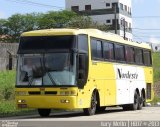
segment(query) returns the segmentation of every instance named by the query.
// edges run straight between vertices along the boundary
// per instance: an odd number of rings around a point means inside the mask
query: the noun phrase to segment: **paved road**
[[[46,118],[42,118],[37,115],[25,116],[14,117],[4,118],[2,119],[4,123],[4,120],[8,120],[13,121],[11,120],[22,122],[25,127],[34,127],[33,124],[36,126],[38,124],[39,127],[43,126],[50,127],[50,125],[54,127],[54,126],[57,127],[60,125],[61,126],[69,127],[67,126],[74,127],[82,127],[88,124],[86,127],[92,126],[92,127],[96,126],[100,126],[99,127],[104,125],[109,127],[108,125],[104,123],[104,124],[101,122],[106,121],[153,121],[160,121],[160,107],[146,107],[141,110],[133,111],[124,111],[120,108],[114,108],[106,109],[106,111],[102,113],[99,113],[93,116],[84,116],[83,112],[79,111],[80,112],[73,112],[55,113],[51,114],[50,117]],[[82,122],[73,122],[75,121],[84,121]],[[158,123],[157,123],[160,127],[160,122]],[[88,121],[93,121],[91,122],[86,122]],[[94,122],[97,121],[99,122]],[[64,122],[65,121],[67,122]]]

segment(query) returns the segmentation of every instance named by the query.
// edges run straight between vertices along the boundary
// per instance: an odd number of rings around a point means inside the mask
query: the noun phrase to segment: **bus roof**
[[[123,44],[130,45],[143,48],[150,49],[151,49],[151,46],[148,44],[144,43],[140,43],[124,40],[123,37],[121,37],[118,35],[112,33],[106,32],[101,31],[96,29],[68,29],[62,28],[64,29],[51,29],[37,30],[28,32],[24,32],[21,36],[52,36],[56,35],[54,36],[61,35],[71,35],[86,34],[92,37],[93,37],[97,38],[111,41],[116,42]]]

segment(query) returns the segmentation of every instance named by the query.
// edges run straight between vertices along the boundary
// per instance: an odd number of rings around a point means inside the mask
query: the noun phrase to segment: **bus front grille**
[[[48,95],[53,94],[51,95],[56,95],[57,93],[57,91],[46,91],[45,94]]]
[[[29,93],[29,95],[40,95],[41,94],[40,91],[31,91],[27,93]]]
[[[43,94],[48,95],[56,95],[57,93],[57,91],[44,91],[46,92],[38,91],[32,91],[28,92],[29,94],[30,95],[39,95]]]

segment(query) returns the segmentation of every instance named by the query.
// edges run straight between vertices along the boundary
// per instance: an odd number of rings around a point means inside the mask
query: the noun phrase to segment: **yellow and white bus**
[[[108,106],[121,106],[125,110],[140,110],[145,104],[153,99],[153,74],[151,52],[151,47],[146,43],[139,44],[135,42],[126,41],[121,37],[115,34],[107,33],[94,29],[51,29],[47,30],[40,30],[22,33],[18,53],[17,79],[16,84],[16,100],[18,108],[36,108],[41,116],[49,116],[51,109],[83,109],[85,114],[90,115],[94,115],[98,111],[103,111]]]

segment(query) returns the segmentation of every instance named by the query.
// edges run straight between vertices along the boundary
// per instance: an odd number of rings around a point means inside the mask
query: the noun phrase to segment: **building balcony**
[[[75,12],[80,15],[87,16],[102,15],[110,14],[114,14],[115,13],[115,9],[113,8],[109,8],[107,9],[102,9],[88,10],[78,11],[80,10],[72,10]],[[117,8],[116,11],[117,14],[121,14],[131,18],[131,13],[125,12],[127,11],[122,10],[119,8]]]
[[[108,30],[115,30],[116,28],[115,24],[111,24],[113,25],[108,25]],[[117,23],[117,30],[121,30],[124,31],[124,27]],[[132,28],[125,28],[125,31],[132,34]]]

